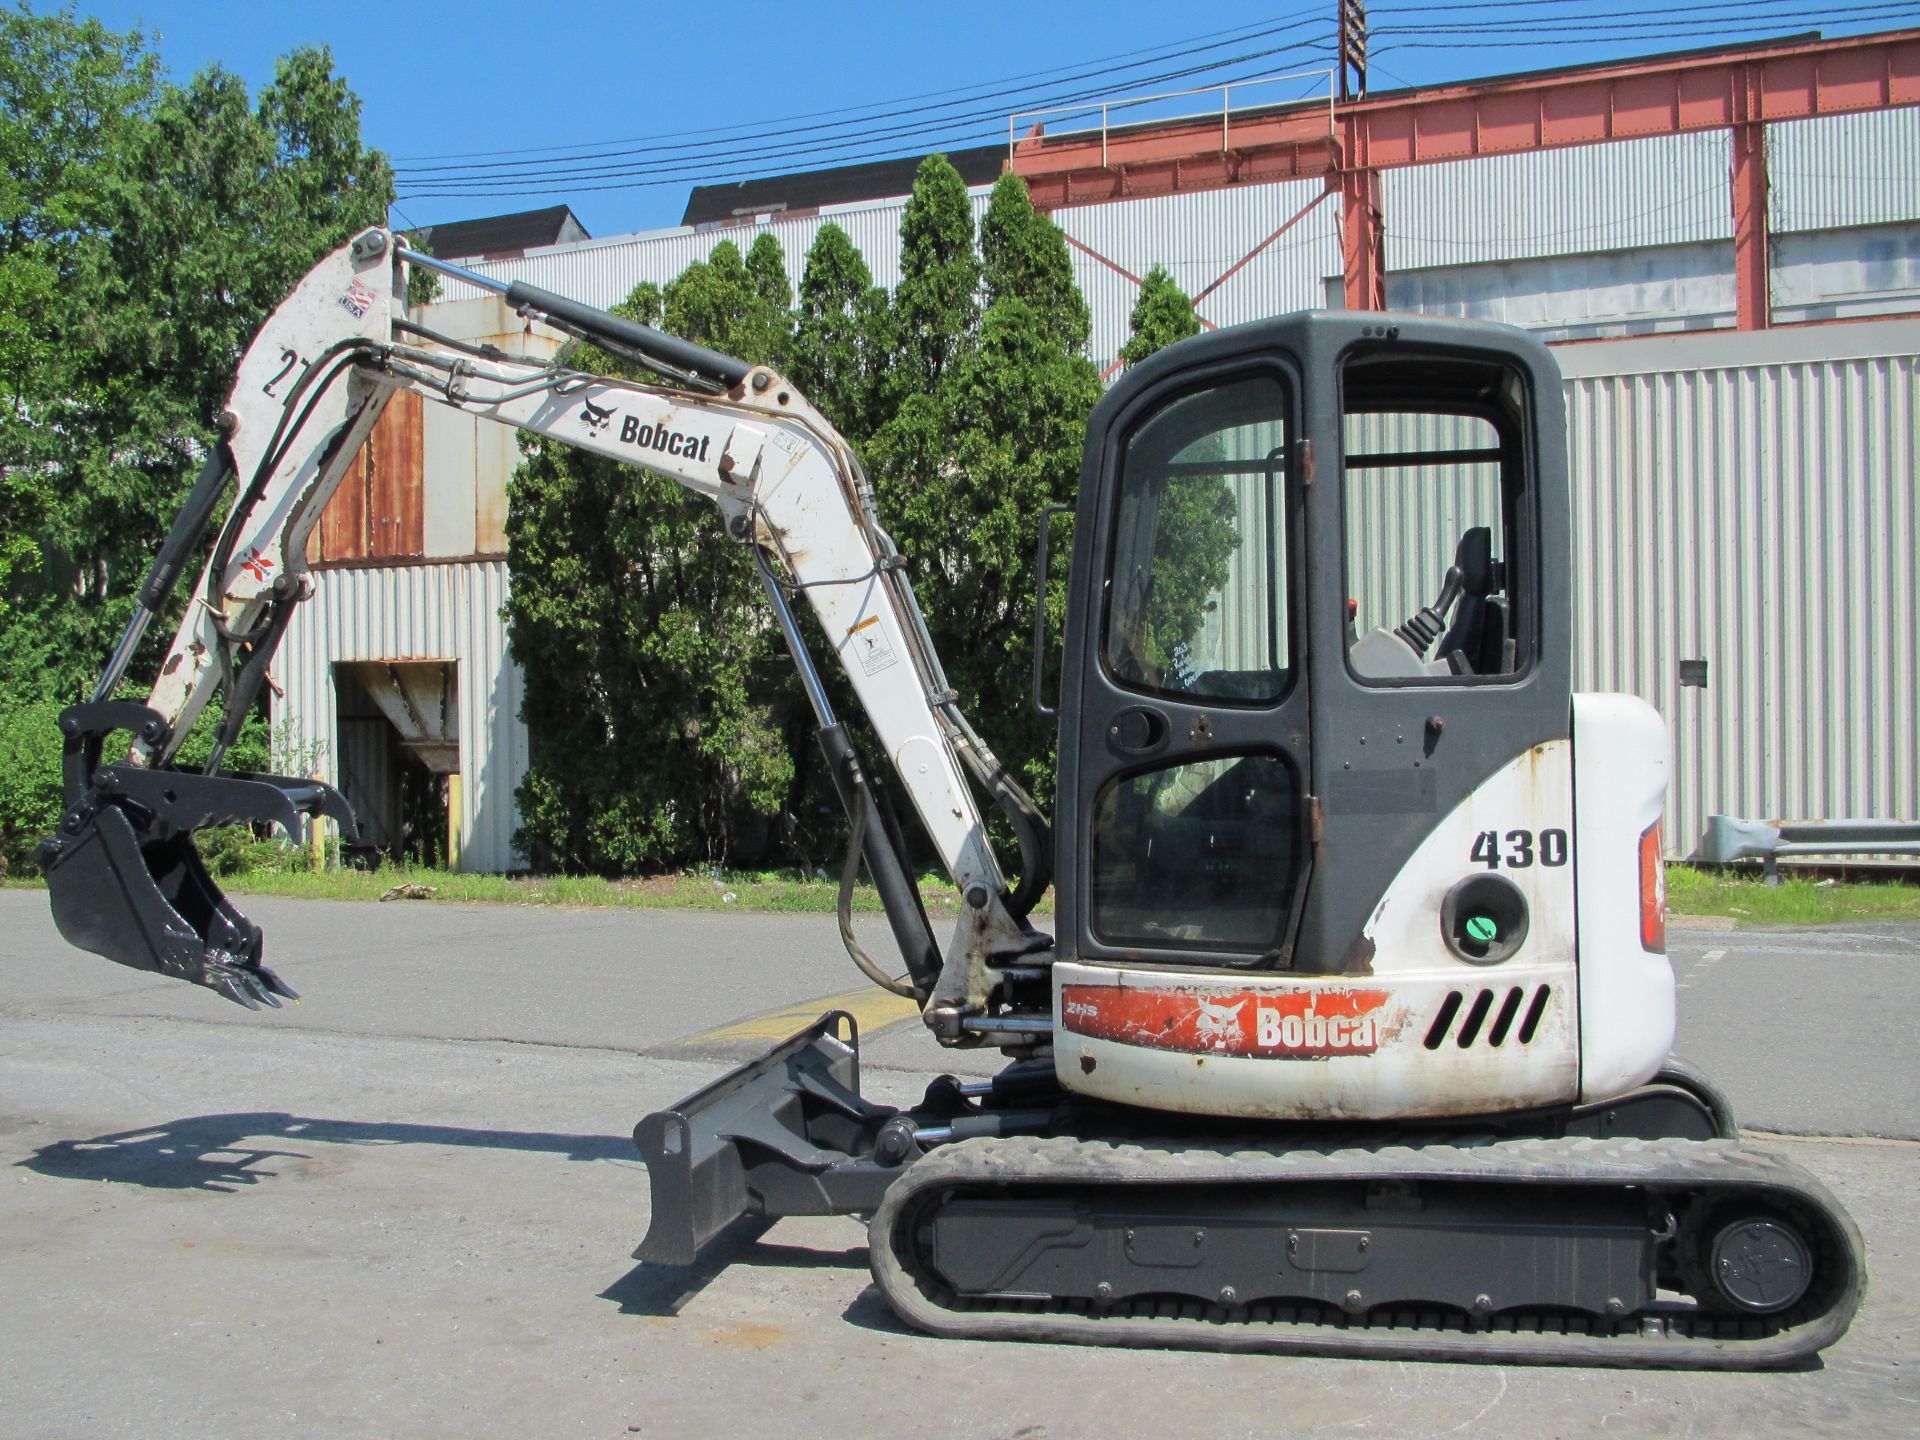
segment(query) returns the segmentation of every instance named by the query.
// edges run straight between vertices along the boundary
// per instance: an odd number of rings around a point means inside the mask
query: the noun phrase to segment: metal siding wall
[[[1906,222],[1838,231],[1804,231],[1777,236],[1773,242],[1770,284],[1775,324],[1877,314],[1909,314],[1920,308],[1920,224]]]
[[[1769,130],[1770,225],[1779,233],[1870,225],[1920,219],[1920,109],[1904,108],[1772,125]]]
[[[1316,180],[1073,207],[1055,213],[1054,220],[1076,240],[1136,276],[1157,264],[1164,265],[1189,296],[1205,289],[1325,190]],[[1330,198],[1199,304],[1199,313],[1220,327],[1321,305],[1323,276],[1341,271],[1337,203]],[[1124,345],[1137,288],[1110,268],[1076,250],[1072,253],[1076,276],[1094,314],[1090,355],[1104,364]]]
[[[1293,665],[1288,639],[1288,609],[1285,583],[1276,585],[1275,567],[1284,581],[1298,557],[1289,557],[1284,526],[1276,533],[1275,522],[1285,509],[1276,510],[1266,478],[1238,474],[1227,481],[1235,490],[1237,545],[1228,558],[1227,577],[1202,625],[1194,649],[1207,660],[1201,668],[1247,671],[1260,669],[1278,660],[1282,669]],[[1278,455],[1276,483],[1284,483],[1288,450],[1284,425],[1247,425],[1209,437],[1230,461],[1263,460]]]
[[[875,283],[891,288],[899,282],[899,228],[906,201],[902,198],[854,206],[827,208],[815,215],[709,230],[676,229],[537,251],[523,258],[479,263],[470,268],[503,280],[521,280],[606,308],[622,301],[644,280],[663,286],[692,264],[707,259],[718,244],[730,240],[744,255],[763,229],[780,241],[789,277],[796,291],[807,253],[826,223],[836,223],[846,232],[870,268]],[[987,191],[970,192],[976,230],[986,208]]]
[[[1727,132],[1711,132],[1386,170],[1382,179],[1388,265],[1397,270],[1544,257],[1732,238],[1729,138]]]
[[[1360,602],[1356,624],[1361,635],[1376,627],[1394,628],[1436,599],[1465,529],[1483,523],[1493,530],[1495,559],[1505,559],[1500,523],[1501,499],[1497,465],[1433,465],[1398,469],[1361,469],[1342,476],[1343,512],[1348,522],[1346,562],[1350,597]],[[1350,454],[1428,452],[1486,447],[1499,443],[1491,423],[1468,417],[1398,412],[1348,416],[1346,442]]]
[[[1722,246],[1731,240],[1730,149],[1727,132],[1711,132],[1388,170],[1382,176],[1390,271],[1439,271],[1399,281],[1405,303],[1442,313],[1483,313],[1475,301],[1492,265],[1531,262],[1492,276],[1501,319],[1568,333],[1612,333],[1618,306],[1670,316],[1655,328],[1687,328],[1686,310],[1699,324],[1718,323],[1731,304],[1731,258],[1701,274],[1698,252],[1655,247]],[[1782,234],[1920,220],[1920,110],[1905,109],[1770,126],[1773,227]],[[643,279],[662,285],[728,238],[745,251],[763,227],[779,238],[794,285],[821,226],[831,220],[846,230],[880,284],[892,289],[899,277],[901,198],[827,209],[816,215],[713,231],[672,230],[548,250],[474,267],[503,279],[519,278],[603,307],[620,302]],[[1158,262],[1191,294],[1205,288],[1324,189],[1308,180],[1071,207],[1053,217],[1074,238],[1136,276]],[[1342,272],[1337,201],[1329,199],[1201,303],[1205,319],[1220,326],[1329,304],[1328,281]],[[1136,288],[1113,269],[1075,249],[1071,260],[1094,320],[1089,354],[1104,366],[1123,345]],[[1845,272],[1827,278],[1783,281],[1786,304],[1813,306],[1827,297],[1824,279],[1856,289]],[[1614,255],[1601,271],[1585,258],[1542,269],[1538,261]],[[986,209],[987,191],[972,191],[976,224]],[[1910,288],[1898,277],[1867,288]],[[1776,261],[1802,258],[1790,244]]]
[[[663,285],[729,238],[744,252],[763,228],[779,239],[796,290],[806,253],[829,220],[845,230],[869,266],[875,283],[891,289],[899,283],[899,228],[906,201],[897,199],[754,226],[704,231],[675,230],[536,252],[524,258],[477,264],[472,268],[504,280],[523,280],[602,307],[619,303],[643,280]],[[1316,180],[1070,208],[1053,218],[1074,238],[1136,276],[1161,263],[1190,294],[1209,285],[1324,189]],[[1323,304],[1323,278],[1341,271],[1337,205],[1331,199],[1207,298],[1200,311],[1209,321],[1222,326]],[[1070,253],[1076,276],[1093,316],[1090,355],[1104,365],[1124,344],[1137,289],[1127,278],[1076,249]],[[988,192],[971,192],[975,224],[985,214]]]
[[[340,748],[331,666],[334,661],[365,659],[454,659],[459,663],[461,764],[465,799],[462,869],[498,872],[522,867],[511,846],[518,820],[514,792],[527,769],[527,740],[519,718],[523,676],[507,656],[505,626],[499,615],[508,591],[505,561],[488,561],[318,571],[313,597],[296,611],[272,673],[285,694],[276,709],[276,724],[291,719],[302,741],[324,745],[320,768],[330,780],[337,779]]]
[[[1736,303],[1730,248],[1725,241],[1390,272],[1386,282],[1389,308],[1499,322],[1529,329],[1549,341],[1734,326]]]
[[[1920,671],[1916,670],[1920,601],[1916,573],[1916,417],[1920,415],[1920,361],[1908,356],[1578,378],[1567,383],[1574,518],[1576,685],[1643,695],[1666,715],[1674,736],[1675,762],[1667,831],[1670,854],[1692,852],[1709,813],[1788,818],[1920,817]],[[1705,691],[1677,686],[1678,660],[1707,658],[1710,681]]]

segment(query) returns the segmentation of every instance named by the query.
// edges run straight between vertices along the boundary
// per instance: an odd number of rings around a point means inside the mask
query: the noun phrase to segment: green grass
[[[458,874],[416,867],[385,867],[376,872],[337,868],[317,875],[299,863],[305,857],[262,842],[253,852],[279,851],[271,860],[219,878],[232,894],[371,901],[400,886],[424,887],[434,902],[830,914],[836,909],[837,885],[832,879],[804,879],[794,873],[684,873],[639,879],[609,880],[593,877]],[[1792,926],[1920,918],[1920,883],[1825,881],[1785,874],[1777,886],[1764,885],[1755,873],[1698,869],[1677,864],[1667,869],[1667,895],[1670,911],[1682,915],[1730,917],[1741,926]],[[919,881],[923,900],[935,919],[959,902],[944,878],[930,874]],[[881,913],[877,893],[861,885],[853,897],[856,913]],[[36,878],[0,877],[5,888],[37,888],[42,883]],[[1052,911],[1050,893],[1037,909],[1044,914]]]
[[[1669,867],[1666,874],[1668,908],[1676,914],[1732,917],[1740,926],[1796,926],[1884,920],[1920,919],[1920,884],[1898,881],[1873,882],[1821,880],[1783,873],[1777,885],[1768,886],[1754,872],[1701,869],[1678,865]]]
[[[223,878],[222,885],[235,894],[374,901],[397,886],[422,887],[432,891],[426,898],[438,902],[689,910],[733,910],[772,913],[834,913],[838,886],[833,881],[774,874],[683,874],[627,880],[608,880],[595,877],[458,874],[441,870],[391,866],[372,872],[341,869],[319,874],[310,871],[254,872]],[[946,908],[954,898],[944,881],[922,881],[922,893],[931,911]],[[855,912],[880,913],[878,894],[862,885],[854,893]]]

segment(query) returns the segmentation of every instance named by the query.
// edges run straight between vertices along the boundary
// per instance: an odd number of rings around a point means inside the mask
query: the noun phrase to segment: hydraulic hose
[[[822,728],[817,735],[833,784],[860,843],[850,847],[848,864],[855,867],[864,856],[917,997],[930,995],[943,965],[911,871],[905,863],[902,850],[889,833],[878,800],[864,774],[856,750],[842,725],[837,723]],[[843,870],[841,911],[844,917],[850,911],[850,885]],[[843,940],[850,935],[850,920],[843,920]],[[863,973],[874,974],[863,964]]]
[[[906,975],[890,978],[865,951],[854,935],[851,921],[852,899],[862,858],[864,842],[868,826],[868,808],[871,801],[865,799],[863,791],[863,802],[853,807],[851,836],[839,883],[837,915],[843,946],[861,972],[877,986],[896,995],[916,1000],[920,998]]]

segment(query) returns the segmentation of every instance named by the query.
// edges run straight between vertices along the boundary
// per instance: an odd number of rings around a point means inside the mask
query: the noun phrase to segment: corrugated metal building
[[[1920,390],[1920,109],[1770,125],[1775,321],[1910,317],[1729,335],[1735,313],[1727,134],[1685,135],[1385,172],[1389,305],[1519,324],[1564,344],[1574,469],[1580,684],[1642,693],[1668,716],[1677,745],[1669,848],[1689,853],[1709,811],[1757,815],[1920,815],[1914,744],[1920,593],[1916,591],[1915,422]],[[299,728],[343,758],[330,666],[352,659],[451,661],[459,665],[462,864],[477,869],[511,868],[512,792],[525,770],[516,673],[504,657],[501,518],[514,441],[447,412],[420,417],[424,494],[418,519],[396,516],[418,554],[328,551],[314,602],[299,611],[276,672]],[[1164,263],[1214,325],[1341,302],[1338,208],[1330,199],[1246,264],[1233,268],[1323,189],[1301,180],[1058,210],[1094,320],[1091,354],[1104,368],[1124,342],[1136,275]],[[881,200],[720,230],[678,229],[554,248],[477,268],[607,306],[644,281],[664,284],[727,237],[744,247],[763,228],[778,237],[796,283],[807,249],[829,219],[848,232],[881,284],[897,283],[902,200]],[[489,301],[436,306],[434,325],[467,336],[521,328]],[[1677,685],[1680,659],[1708,661],[1705,689]],[[368,490],[367,516],[402,503]]]
[[[1576,683],[1583,689],[1639,693],[1663,711],[1673,735],[1675,758],[1667,831],[1674,854],[1691,853],[1711,812],[1745,816],[1913,818],[1920,815],[1920,496],[1920,320],[1897,320],[1751,335],[1705,334],[1562,348],[1558,354],[1567,382],[1574,521]],[[1681,686],[1679,663],[1705,660],[1706,685]]]
[[[502,612],[507,596],[505,482],[519,458],[515,433],[505,427],[403,394],[392,402],[357,465],[328,505],[309,554],[315,593],[297,609],[274,663],[277,725],[296,751],[298,769],[315,771],[348,794],[373,846],[392,847],[412,829],[428,851],[476,872],[514,870],[515,790],[527,768],[527,735],[520,718],[522,672],[510,661]],[[502,301],[450,299],[434,307],[434,325],[444,333],[523,354],[551,355],[564,337],[518,318]],[[422,782],[422,770],[435,776],[427,806],[444,812],[445,837],[416,834],[422,817],[406,814],[406,779]],[[423,713],[422,693],[443,697],[438,714]]]

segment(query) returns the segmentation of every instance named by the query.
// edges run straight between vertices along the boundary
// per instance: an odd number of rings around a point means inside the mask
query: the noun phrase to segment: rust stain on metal
[[[1376,942],[1368,935],[1359,936],[1343,958],[1340,973],[1351,976],[1369,976],[1374,973],[1373,962],[1376,952]]]
[[[393,396],[325,507],[308,549],[310,561],[341,561],[416,557],[424,554],[424,483],[423,400],[418,394],[402,390]]]
[[[859,631],[879,623],[879,616],[875,614],[864,618],[848,628],[847,634],[852,635]]]

